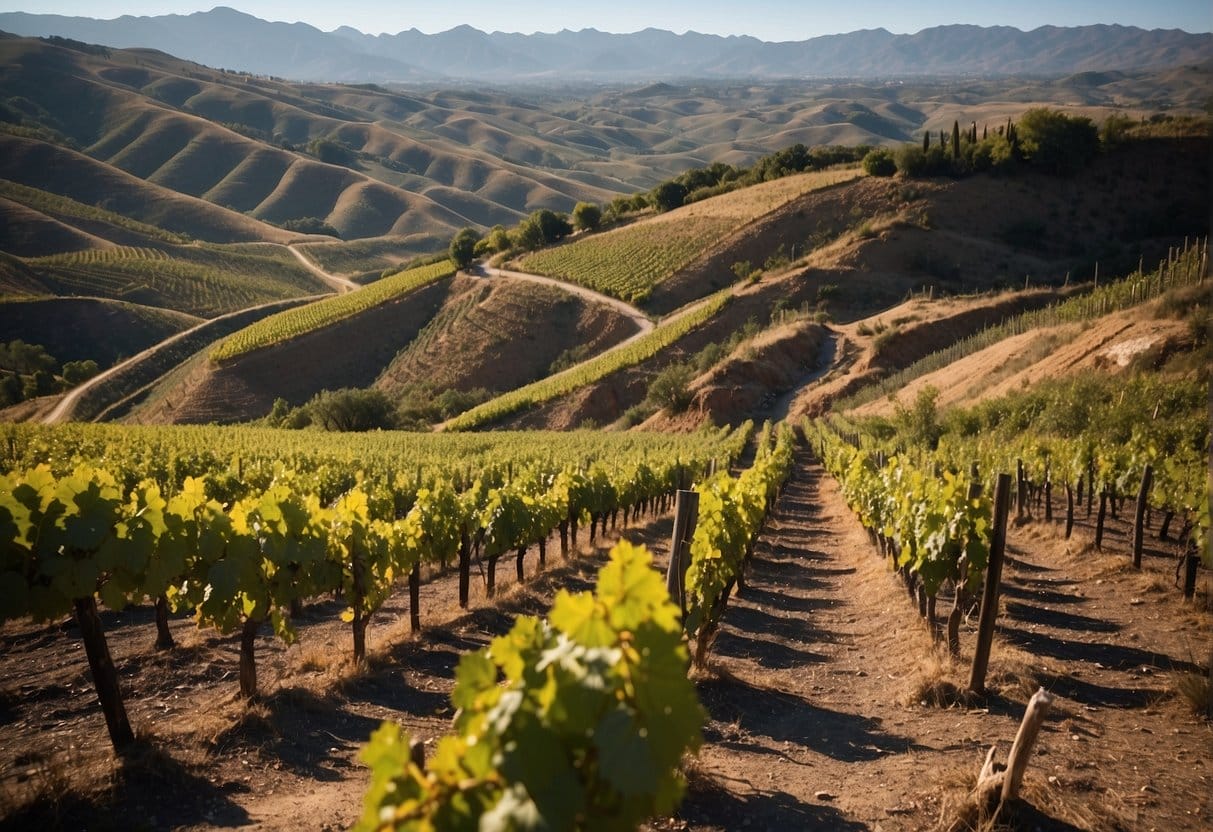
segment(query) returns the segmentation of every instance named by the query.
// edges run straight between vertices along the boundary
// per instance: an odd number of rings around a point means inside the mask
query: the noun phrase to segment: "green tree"
[[[481,239],[479,234],[474,228],[466,227],[455,234],[449,245],[449,256],[451,260],[460,269],[466,268],[474,260],[476,244]]]
[[[897,171],[897,166],[892,152],[886,148],[879,148],[871,151],[864,157],[862,164],[865,171],[872,176],[885,177],[894,175]]]
[[[578,202],[573,210],[572,218],[574,227],[578,229],[591,232],[597,230],[601,222],[602,212],[598,205],[585,202]]]
[[[954,120],[952,132],[952,156],[954,160],[959,160],[960,156],[960,132],[958,120]]]
[[[693,398],[689,386],[694,377],[694,367],[688,363],[675,363],[666,367],[654,377],[648,388],[647,398],[651,403],[672,413],[680,413],[689,406]]]
[[[687,195],[687,188],[677,181],[668,181],[662,183],[652,190],[650,196],[652,203],[657,210],[663,212],[673,210],[682,206]]]
[[[16,339],[6,344],[0,344],[0,369],[7,369],[22,374],[31,374],[41,370],[52,372],[59,366],[57,360],[48,354],[44,347],[27,343],[20,339]]]
[[[359,389],[348,388],[334,391],[321,391],[305,406],[313,422],[326,430],[356,432],[378,429],[390,429],[395,426],[395,415],[392,403],[383,391],[376,389]]]
[[[1084,117],[1070,117],[1059,111],[1043,108],[1034,108],[1025,112],[1012,134],[1012,140],[1018,139],[1019,147],[1029,163],[1048,172],[1060,175],[1072,175],[1082,168],[1098,153],[1099,145],[1098,131],[1091,119]]]
[[[99,367],[96,361],[91,359],[67,362],[63,365],[62,374],[64,381],[73,386],[93,377],[99,372]]]

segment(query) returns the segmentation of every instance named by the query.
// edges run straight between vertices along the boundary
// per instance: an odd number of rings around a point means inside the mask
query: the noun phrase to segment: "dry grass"
[[[935,829],[956,832],[1028,832],[1056,828],[1109,831],[1134,829],[1128,819],[1132,814],[1127,805],[1151,798],[1138,794],[1126,798],[1108,789],[1098,796],[1091,794],[1098,789],[1089,777],[1060,774],[1046,775],[1040,766],[1029,766],[1018,800],[992,813],[988,808],[974,805],[972,797],[982,760],[976,756],[969,767],[955,766],[933,770],[932,775],[941,793],[941,813]],[[1005,754],[1009,747],[1009,736],[1000,751]]]
[[[1207,673],[1200,673],[1188,671],[1174,675],[1174,692],[1180,697],[1187,701],[1195,714],[1206,715],[1210,713],[1210,700],[1213,695],[1213,686]]]

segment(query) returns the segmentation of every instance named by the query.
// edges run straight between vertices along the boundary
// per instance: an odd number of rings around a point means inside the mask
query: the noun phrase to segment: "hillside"
[[[0,332],[4,332],[4,340],[21,339],[28,343],[40,344],[61,363],[93,359],[103,369],[197,323],[199,319],[183,314],[135,304],[96,298],[45,299],[0,301]]]
[[[545,376],[555,360],[574,349],[585,355],[607,348],[632,334],[631,322],[610,308],[586,302],[562,291],[503,281],[487,281],[460,275],[443,279],[307,334],[215,364],[202,355],[164,379],[128,420],[143,423],[234,422],[262,417],[278,397],[299,406],[321,391],[350,387],[379,387],[397,399],[419,385],[432,389],[473,389],[506,390]]]
[[[460,226],[511,225],[538,207],[569,211],[577,201],[602,202],[652,186],[689,168],[721,161],[741,166],[799,141],[809,145],[898,143],[951,125],[953,120],[997,123],[1035,104],[1060,104],[1101,121],[1109,113],[1199,112],[1213,87],[1213,77],[1202,66],[1047,78],[975,80],[960,87],[947,81],[914,79],[897,85],[838,82],[809,86],[779,82],[739,85],[721,81],[622,89],[597,87],[562,91],[387,88],[368,84],[300,83],[213,69],[146,49],[111,49],[74,42],[2,37],[0,43],[0,177],[201,240],[287,240],[299,236],[274,227],[306,220],[323,223],[346,239],[384,237],[396,241],[395,262],[440,249]],[[35,217],[14,208],[12,245],[24,245]],[[58,251],[95,243],[58,229]],[[54,216],[77,230],[122,244],[134,244]],[[37,253],[51,253],[52,235]]]
[[[973,176],[957,180],[891,180],[872,177],[804,195],[714,246],[711,254],[660,284],[661,290],[693,297],[737,280],[730,265],[740,259],[759,263],[780,252],[809,251],[736,292],[734,302],[717,318],[659,355],[508,419],[496,426],[569,428],[586,422],[609,425],[643,402],[653,377],[669,365],[690,361],[709,345],[723,343],[751,319],[763,327],[777,309],[823,311],[842,326],[834,348],[836,360],[848,359],[848,373],[831,375],[796,402],[782,402],[785,412],[815,412],[827,402],[1016,312],[1050,303],[1059,297],[1053,289],[930,304],[924,299],[898,307],[909,294],[939,297],[1074,283],[1093,277],[1097,262],[1105,279],[1156,261],[1172,247],[1202,232],[1209,173],[1202,140],[1153,140],[1134,142],[1099,159],[1080,175],[1064,179],[1028,172],[1013,177]],[[690,427],[706,421],[729,422],[768,414],[773,401],[819,367],[820,340],[802,337],[777,345],[779,365],[767,384],[746,393],[744,407],[707,378],[692,386],[698,404],[686,418],[646,424]],[[879,339],[880,350],[862,352]]]

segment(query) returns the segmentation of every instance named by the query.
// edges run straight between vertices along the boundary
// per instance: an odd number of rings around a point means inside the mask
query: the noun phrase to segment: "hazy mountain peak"
[[[0,29],[27,36],[57,35],[112,47],[150,47],[209,65],[305,80],[390,82],[445,77],[503,82],[553,79],[592,82],[693,77],[714,78],[882,77],[928,75],[1012,75],[1021,73],[1066,75],[1084,71],[1154,68],[1199,63],[1213,53],[1213,35],[1105,24],[1077,27],[1042,26],[1027,33],[1009,26],[984,27],[962,24],[932,27],[913,34],[895,34],[882,27],[797,41],[770,43],[751,36],[719,36],[690,31],[680,34],[651,27],[629,34],[606,33],[593,28],[529,34],[485,32],[467,23],[430,36],[414,28],[396,34],[370,35],[346,25],[327,33],[306,24],[270,23],[225,5],[205,12],[112,20],[0,12]]]

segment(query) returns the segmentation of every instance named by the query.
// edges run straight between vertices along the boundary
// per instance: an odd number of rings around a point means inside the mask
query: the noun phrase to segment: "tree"
[[[317,234],[341,238],[340,232],[330,224],[321,219],[314,217],[303,217],[284,221],[279,226],[285,230],[311,234]]]
[[[1070,117],[1061,112],[1045,108],[1034,108],[1025,112],[1012,134],[1012,140],[1018,139],[1019,147],[1029,163],[1051,173],[1062,175],[1074,174],[1088,163],[1098,153],[1099,145],[1098,131],[1091,119],[1084,117]]]
[[[682,206],[687,195],[687,188],[679,182],[671,181],[662,183],[652,190],[650,197],[653,205],[661,212],[673,210]]]
[[[521,249],[532,250],[558,241],[572,232],[573,228],[565,216],[547,209],[538,209],[520,223],[514,235],[514,241]]]
[[[20,339],[16,339],[6,344],[0,344],[0,368],[10,370],[22,374],[31,374],[41,370],[49,372],[53,372],[58,366],[56,359],[48,354],[44,347],[27,343]]]
[[[305,406],[313,422],[326,430],[337,431],[365,431],[377,429],[389,429],[395,426],[395,415],[392,403],[383,391],[376,389],[359,389],[348,388],[335,391],[321,391]]]
[[[894,175],[897,171],[897,166],[892,152],[886,148],[879,148],[871,151],[864,157],[862,164],[865,172],[872,176],[885,177]]]
[[[73,386],[93,377],[100,371],[97,362],[91,359],[81,361],[66,362],[63,366],[62,373],[64,381]]]
[[[924,132],[922,150],[924,154],[929,151],[930,147],[930,130]]]
[[[455,234],[449,245],[449,257],[458,269],[464,269],[472,262],[475,256],[475,248],[480,239],[479,233],[474,228],[466,227]]]
[[[598,205],[585,202],[578,202],[573,210],[572,218],[574,227],[578,229],[591,232],[597,230],[601,222],[602,212]]]
[[[952,132],[952,156],[954,160],[959,160],[960,156],[960,132],[958,120],[954,120]]]
[[[690,363],[675,363],[668,366],[654,377],[648,389],[647,398],[651,403],[672,413],[679,413],[686,409],[691,403],[693,396],[688,388],[694,377],[694,369]]]

